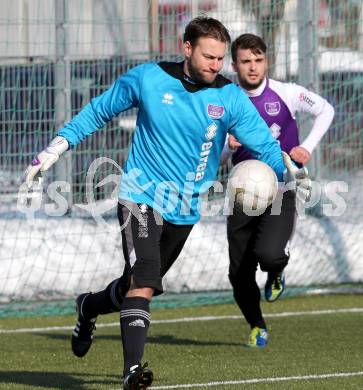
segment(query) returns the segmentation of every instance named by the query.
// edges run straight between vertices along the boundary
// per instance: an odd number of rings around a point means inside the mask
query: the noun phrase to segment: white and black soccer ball
[[[272,204],[276,197],[278,189],[278,181],[275,172],[270,166],[263,162],[258,160],[246,160],[236,165],[232,170],[229,177],[229,190],[234,199],[234,208],[248,215],[260,215]]]

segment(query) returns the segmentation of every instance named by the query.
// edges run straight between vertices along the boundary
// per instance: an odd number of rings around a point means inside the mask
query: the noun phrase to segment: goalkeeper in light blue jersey
[[[207,192],[216,175],[227,133],[234,135],[256,158],[270,165],[281,180],[284,167],[279,143],[272,136],[267,126],[243,91],[236,85],[219,74],[230,40],[228,32],[220,22],[212,18],[200,17],[193,20],[187,25],[184,36],[184,61],[180,63],[169,62],[149,63],[135,67],[117,79],[107,91],[92,100],[60,131],[50,145],[35,158],[27,170],[26,182],[30,186],[36,175],[46,170],[58,160],[60,154],[72,148],[120,113],[131,108],[138,108],[136,128],[120,185],[118,215],[121,226],[127,225],[122,231],[123,247],[126,265],[123,275],[109,284],[106,289],[95,293],[84,293],[77,297],[78,321],[72,335],[72,350],[76,356],[83,357],[91,346],[97,315],[120,311],[124,362],[122,378],[124,389],[149,387],[153,378],[151,370],[141,363],[147,333],[150,322],[149,304],[153,296],[163,292],[162,278],[178,256],[194,224],[199,220],[198,198]],[[169,199],[164,198],[167,191]]]

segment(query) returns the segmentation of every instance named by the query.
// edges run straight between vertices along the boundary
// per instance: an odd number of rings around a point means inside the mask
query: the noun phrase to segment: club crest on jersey
[[[278,101],[276,102],[269,102],[265,103],[265,110],[267,114],[271,116],[275,116],[279,114],[280,110],[280,102]]]
[[[217,132],[217,130],[218,126],[214,123],[213,123],[207,127],[205,135],[206,140],[210,141],[210,140],[214,138]]]
[[[225,107],[216,105],[210,104],[208,104],[207,108],[208,116],[213,119],[217,119],[221,118],[224,114],[224,108]]]

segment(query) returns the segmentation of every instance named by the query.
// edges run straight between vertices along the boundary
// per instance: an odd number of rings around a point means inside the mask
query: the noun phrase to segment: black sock
[[[129,371],[130,367],[141,363],[141,361],[144,351],[144,347],[150,322],[149,306],[149,302],[146,298],[140,297],[125,297],[122,303],[120,314],[120,322],[122,338],[124,361],[124,375]]]
[[[267,329],[266,323],[265,323],[264,319],[262,319],[258,321],[253,325],[251,325],[251,329],[255,327],[258,327],[263,329]]]
[[[101,314],[107,314],[120,311],[123,298],[121,293],[122,277],[111,282],[104,290],[88,295],[85,300],[83,306],[83,311],[87,318],[94,318]]]

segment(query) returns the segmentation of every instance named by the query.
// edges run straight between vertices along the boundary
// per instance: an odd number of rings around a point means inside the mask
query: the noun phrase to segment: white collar
[[[254,90],[250,90],[248,91],[244,89],[244,90],[249,97],[256,97],[261,95],[265,88],[267,83],[267,79],[266,76],[260,86],[256,89]]]

